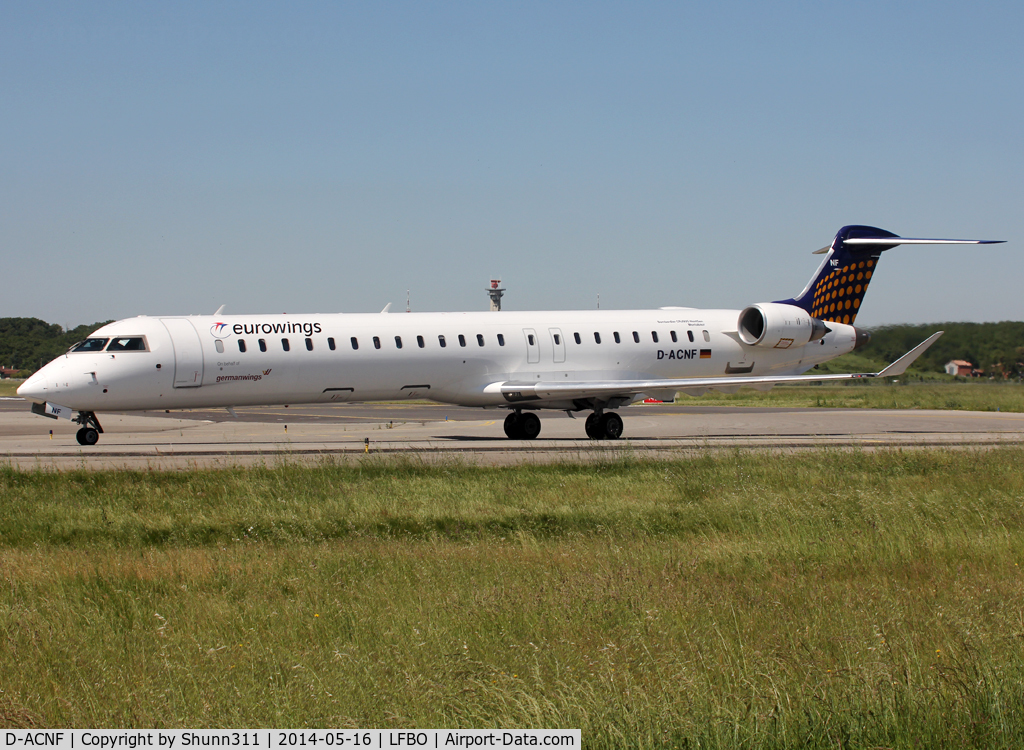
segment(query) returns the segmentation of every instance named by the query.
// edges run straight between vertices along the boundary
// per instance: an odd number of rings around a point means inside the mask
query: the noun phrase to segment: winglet
[[[392,302],[390,302],[386,304],[386,306],[381,310],[381,314],[388,313],[389,313],[391,306]]]
[[[214,317],[219,316],[224,310],[226,306],[226,304],[222,304],[216,311],[214,314]]]
[[[874,375],[880,378],[898,376],[903,374],[909,366],[935,342],[945,332],[939,331],[932,335],[921,343],[879,372]]]

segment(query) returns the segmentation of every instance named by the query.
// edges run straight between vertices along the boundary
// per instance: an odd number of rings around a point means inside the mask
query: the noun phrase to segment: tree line
[[[941,372],[948,361],[956,359],[969,361],[975,368],[983,370],[986,376],[1019,375],[1024,374],[1024,321],[1004,321],[993,323],[976,323],[952,322],[916,325],[890,325],[871,329],[872,337],[869,344],[857,351],[867,357],[890,363],[936,331],[946,331],[916,362],[913,369],[923,372]]]
[[[26,377],[48,362],[67,351],[70,347],[84,339],[93,331],[110,321],[78,326],[73,329],[66,330],[58,324],[50,324],[36,318],[0,318],[0,367],[15,369],[18,376]]]

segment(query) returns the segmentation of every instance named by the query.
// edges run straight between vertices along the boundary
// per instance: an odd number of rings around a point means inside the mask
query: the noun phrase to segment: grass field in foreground
[[[587,747],[1019,747],[1024,741],[1024,449],[986,451],[698,455],[675,461],[480,468],[369,459],[360,466],[287,467],[186,472],[0,472],[0,574],[0,724],[62,726],[580,727]]]
[[[743,406],[900,409],[922,409],[1024,412],[1024,386],[1014,382],[957,382],[939,383],[926,381],[894,384],[888,383],[788,386],[777,386],[765,394],[745,387],[735,394],[722,394],[711,392],[699,397],[677,396],[676,404],[690,406]]]

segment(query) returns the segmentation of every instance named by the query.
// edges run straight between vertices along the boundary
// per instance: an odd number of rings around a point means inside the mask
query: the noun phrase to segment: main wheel
[[[519,424],[520,436],[524,439],[531,440],[536,438],[539,434],[541,430],[541,422],[537,415],[531,412],[527,412],[520,416]]]
[[[504,431],[508,438],[513,439],[522,439],[521,423],[522,423],[521,415],[515,412],[509,412],[504,421]]]
[[[76,437],[77,440],[81,445],[90,446],[96,445],[99,439],[99,433],[96,429],[88,427],[83,427],[77,432]]]
[[[599,425],[601,417],[595,412],[593,412],[586,418],[585,425],[585,432],[588,437],[592,439],[600,439],[604,436]]]
[[[623,423],[621,418],[614,412],[607,412],[601,418],[600,429],[603,433],[603,436],[609,439],[617,439],[621,436],[623,429]]]

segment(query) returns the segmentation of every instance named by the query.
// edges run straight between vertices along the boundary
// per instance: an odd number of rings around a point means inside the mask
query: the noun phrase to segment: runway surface
[[[1024,443],[1024,414],[986,412],[795,408],[709,407],[665,404],[637,405],[620,410],[625,423],[624,437],[617,441],[591,441],[584,436],[583,418],[573,419],[561,412],[541,412],[543,428],[539,438],[532,441],[507,440],[501,426],[506,412],[418,403],[327,405],[237,408],[237,420],[223,410],[206,410],[99,415],[105,431],[97,447],[81,447],[74,438],[78,426],[66,420],[52,420],[30,413],[27,401],[0,398],[0,463],[23,468],[73,469],[136,468],[164,469],[313,461],[329,456],[344,460],[384,454],[404,454],[428,461],[456,460],[474,464],[508,464],[617,457],[624,455],[666,458],[685,456],[708,450],[736,448],[790,450],[825,447],[870,449],[879,447],[982,446]]]

